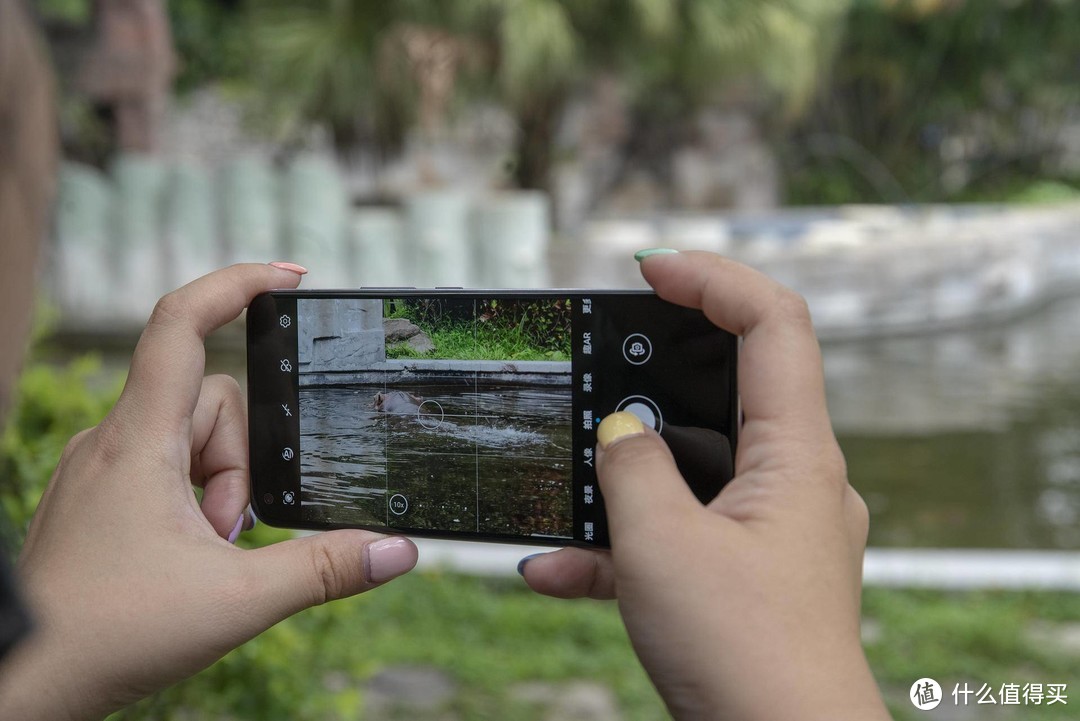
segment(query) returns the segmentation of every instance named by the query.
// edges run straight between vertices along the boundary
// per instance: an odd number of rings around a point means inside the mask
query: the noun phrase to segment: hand
[[[126,386],[115,407],[99,426],[77,435],[68,445],[31,524],[17,567],[38,628],[0,669],[0,719],[95,719],[197,672],[273,624],[309,606],[366,591],[413,568],[417,549],[409,540],[347,529],[301,538],[255,550],[241,550],[230,543],[245,523],[248,492],[247,424],[244,399],[237,383],[227,376],[203,377],[205,335],[238,316],[258,292],[298,285],[299,271],[249,263],[209,274],[160,300],[136,348]],[[201,507],[191,486],[204,488]]]
[[[612,414],[598,427],[597,473],[609,516],[611,554],[570,548],[530,559],[522,570],[528,585],[542,593],[562,597],[616,598],[636,652],[676,718],[755,719],[888,719],[861,647],[859,617],[862,560],[869,525],[866,506],[847,482],[844,459],[832,432],[826,407],[820,354],[804,300],[756,271],[711,254],[694,252],[647,257],[641,271],[662,299],[702,310],[716,325],[743,337],[739,363],[739,387],[744,414],[733,480],[707,507],[700,504],[683,481],[663,440],[627,413]]]

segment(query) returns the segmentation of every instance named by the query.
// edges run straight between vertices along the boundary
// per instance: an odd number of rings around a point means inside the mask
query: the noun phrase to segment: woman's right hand
[[[598,429],[597,471],[609,518],[612,553],[569,548],[530,559],[521,570],[529,586],[542,593],[562,597],[616,598],[636,652],[673,714],[680,719],[889,719],[861,648],[859,616],[862,562],[868,527],[866,505],[847,482],[844,458],[833,435],[826,407],[821,358],[806,305],[798,295],[753,270],[713,254],[694,252],[647,257],[641,271],[661,298],[702,310],[716,325],[743,337],[739,363],[739,387],[744,414],[733,481],[707,506],[700,505],[682,478],[664,441],[628,413],[606,417]]]

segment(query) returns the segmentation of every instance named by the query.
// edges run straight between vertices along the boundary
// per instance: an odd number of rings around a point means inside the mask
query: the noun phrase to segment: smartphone
[[[731,477],[739,422],[736,376],[738,338],[715,327],[700,311],[670,304],[648,291],[560,290],[497,291],[450,289],[373,288],[354,291],[275,291],[255,297],[247,312],[248,393],[252,508],[269,525],[305,529],[360,528],[430,537],[565,546],[608,547],[608,530],[595,470],[596,427],[604,416],[623,409],[635,414],[665,438],[687,483],[703,504],[713,499]]]

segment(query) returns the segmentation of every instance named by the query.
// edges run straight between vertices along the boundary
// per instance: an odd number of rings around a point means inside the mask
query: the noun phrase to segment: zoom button
[[[389,500],[389,510],[396,515],[403,515],[408,509],[408,500],[403,494],[394,494]]]

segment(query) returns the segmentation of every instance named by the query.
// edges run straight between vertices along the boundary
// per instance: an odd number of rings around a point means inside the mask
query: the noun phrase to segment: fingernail
[[[227,539],[229,543],[235,543],[243,528],[246,513],[242,513],[235,524]]]
[[[543,553],[535,553],[525,557],[521,559],[517,565],[517,571],[519,575],[524,576],[524,568],[528,561],[539,556],[544,555]]]
[[[244,530],[252,530],[257,524],[257,519],[250,505],[245,509],[244,516]]]
[[[639,251],[634,254],[634,258],[639,262],[643,261],[646,258],[655,255],[661,255],[678,253],[678,250],[667,248],[650,248],[648,249],[644,249]]]
[[[414,567],[417,561],[417,550],[415,545],[407,539],[401,538],[386,538],[366,546],[368,581],[375,583],[381,583],[406,573]]]
[[[294,263],[277,261],[269,263],[271,266],[288,271],[294,272],[299,275],[304,275],[308,273],[308,270],[302,266]]]
[[[597,429],[597,440],[600,446],[605,449],[615,442],[623,438],[636,435],[644,434],[644,426],[641,420],[632,413],[625,411],[620,411],[609,415],[602,420]]]

